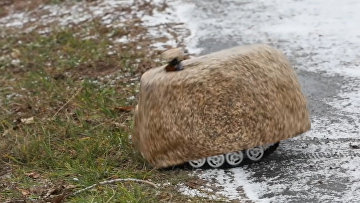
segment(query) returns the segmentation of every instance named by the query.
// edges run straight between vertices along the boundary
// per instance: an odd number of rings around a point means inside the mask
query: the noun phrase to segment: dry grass
[[[47,34],[41,34],[37,32],[23,33],[18,30],[6,30],[5,35],[0,36],[0,181],[0,201],[10,201],[41,202],[45,201],[58,202],[64,201],[77,202],[88,202],[92,201],[103,202],[148,202],[169,201],[176,202],[189,200],[202,202],[201,198],[191,198],[179,194],[176,189],[176,183],[189,181],[188,173],[182,170],[156,171],[151,168],[132,147],[130,138],[133,122],[131,112],[121,111],[122,107],[135,105],[137,97],[139,78],[145,70],[158,65],[155,61],[159,53],[148,47],[152,39],[146,39],[146,28],[130,23],[121,28],[110,29],[95,19],[93,21],[66,28],[58,28]],[[104,180],[114,178],[135,178],[153,181],[158,184],[171,183],[158,190],[148,186],[135,183],[123,183],[101,186],[73,197],[66,197],[74,191]],[[114,36],[120,37],[126,35],[142,36],[139,41],[116,45],[110,38]],[[3,1],[4,14],[8,6],[19,6],[19,9],[34,9],[20,1]],[[141,9],[149,9],[148,5]],[[62,3],[53,1],[49,3]],[[50,1],[38,1],[42,3]]]

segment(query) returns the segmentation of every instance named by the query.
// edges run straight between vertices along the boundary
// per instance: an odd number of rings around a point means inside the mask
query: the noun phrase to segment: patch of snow
[[[179,192],[185,195],[192,197],[209,197],[208,194],[198,191],[200,190],[194,189],[193,189],[183,184],[179,184],[178,186],[179,188]]]
[[[24,96],[17,93],[11,93],[7,95],[6,94],[6,99],[10,100],[14,98],[22,97]]]
[[[170,6],[165,8],[165,10],[161,11],[155,10],[153,15],[146,15],[142,17],[143,23],[148,29],[149,35],[155,38],[160,38],[160,37],[168,39],[168,40],[161,42],[157,42],[152,46],[156,49],[164,50],[169,48],[167,47],[180,47],[182,44],[182,39],[186,34],[184,25],[183,27],[178,15],[176,15],[177,10],[175,5],[168,2]],[[162,2],[161,0],[157,2]]]
[[[131,97],[127,98],[128,101],[132,101],[135,100],[135,96],[129,96]]]
[[[122,36],[124,37],[119,38],[114,41],[116,43],[125,43],[129,42],[129,40],[127,36]]]
[[[338,109],[341,111],[349,113],[355,113],[360,114],[360,86],[356,86],[358,87],[347,87],[346,90],[342,90],[338,96],[339,97],[327,103]],[[356,85],[359,85],[360,81],[358,81]]]
[[[12,61],[11,59],[11,64],[17,66],[22,62],[18,59],[13,59]]]
[[[356,125],[358,116],[351,116],[349,115],[345,118],[340,115],[339,116],[336,120],[331,120],[325,117],[321,117],[313,116],[312,123],[311,121],[312,128],[311,126],[312,130],[301,136],[304,136],[314,138],[332,139],[341,138],[353,138],[358,136],[360,132],[358,127],[360,126]]]
[[[6,27],[19,27],[28,22],[28,17],[25,12],[21,12],[23,13],[17,13],[10,15],[7,16],[0,19],[0,25],[1,23],[5,24]],[[6,25],[5,23],[6,21]]]
[[[178,45],[175,40],[169,40],[165,42],[156,42],[152,44],[152,48],[153,47],[157,50],[167,50],[169,46],[172,47],[177,47]]]
[[[207,31],[201,31],[200,24],[204,22],[202,21],[197,21],[201,19],[198,19],[194,18],[193,12],[196,12],[196,8],[195,4],[187,3],[185,3],[181,1],[175,1],[177,2],[173,2],[172,7],[177,8],[175,12],[180,22],[185,22],[187,27],[190,31],[190,35],[185,39],[185,43],[189,53],[194,54],[200,54],[203,49],[203,48],[198,47],[198,43],[201,38],[202,35],[205,35],[210,33]]]
[[[215,194],[227,197],[230,200],[250,200],[258,202],[270,202],[270,199],[265,198],[260,200],[260,198],[264,192],[261,188],[263,188],[261,183],[256,183],[250,180],[249,180],[251,172],[246,171],[242,168],[235,168],[227,171],[215,169],[206,171],[206,173],[198,173],[198,177],[209,182],[216,178],[215,186],[224,188],[219,190]],[[247,197],[244,196],[242,189],[243,189]]]

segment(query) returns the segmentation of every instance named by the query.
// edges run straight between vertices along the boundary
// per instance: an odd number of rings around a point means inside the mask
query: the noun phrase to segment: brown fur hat
[[[141,79],[140,96],[139,102],[135,112],[135,132],[133,138],[135,146],[149,162],[157,168],[166,167],[197,159],[250,148],[257,146],[273,143],[298,135],[310,129],[310,121],[306,100],[302,92],[295,73],[285,56],[279,51],[266,45],[252,45],[233,48],[183,61],[184,71],[166,72],[164,66],[152,69],[143,74]]]

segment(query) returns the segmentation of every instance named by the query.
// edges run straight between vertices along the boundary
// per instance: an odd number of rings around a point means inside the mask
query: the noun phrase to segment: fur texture
[[[152,69],[143,74],[141,80],[140,99],[135,111],[135,130],[133,141],[136,147],[142,154],[144,158],[157,168],[172,166],[192,160],[250,148],[257,146],[273,143],[298,135],[310,129],[310,121],[306,100],[302,92],[294,71],[285,56],[277,50],[266,45],[252,45],[233,48],[183,61],[184,70],[175,72],[165,72],[164,66]]]
[[[183,50],[184,49],[178,48],[173,48],[175,49],[170,49],[166,51],[161,54],[161,58],[167,62],[169,62],[173,60],[174,59],[178,59],[180,61],[184,60],[185,58],[186,60],[186,56]]]

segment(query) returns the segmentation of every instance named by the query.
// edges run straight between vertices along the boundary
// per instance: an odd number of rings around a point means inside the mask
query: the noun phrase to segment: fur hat
[[[152,69],[143,74],[141,79],[140,96],[139,102],[135,112],[135,132],[133,138],[135,146],[149,162],[157,168],[167,167],[183,163],[188,161],[250,148],[257,146],[273,143],[296,136],[310,129],[310,122],[306,99],[302,92],[294,70],[284,55],[279,51],[266,45],[252,45],[232,48],[207,55],[183,61],[184,71],[166,72],[164,66]],[[176,50],[168,52],[166,57],[180,56]]]

